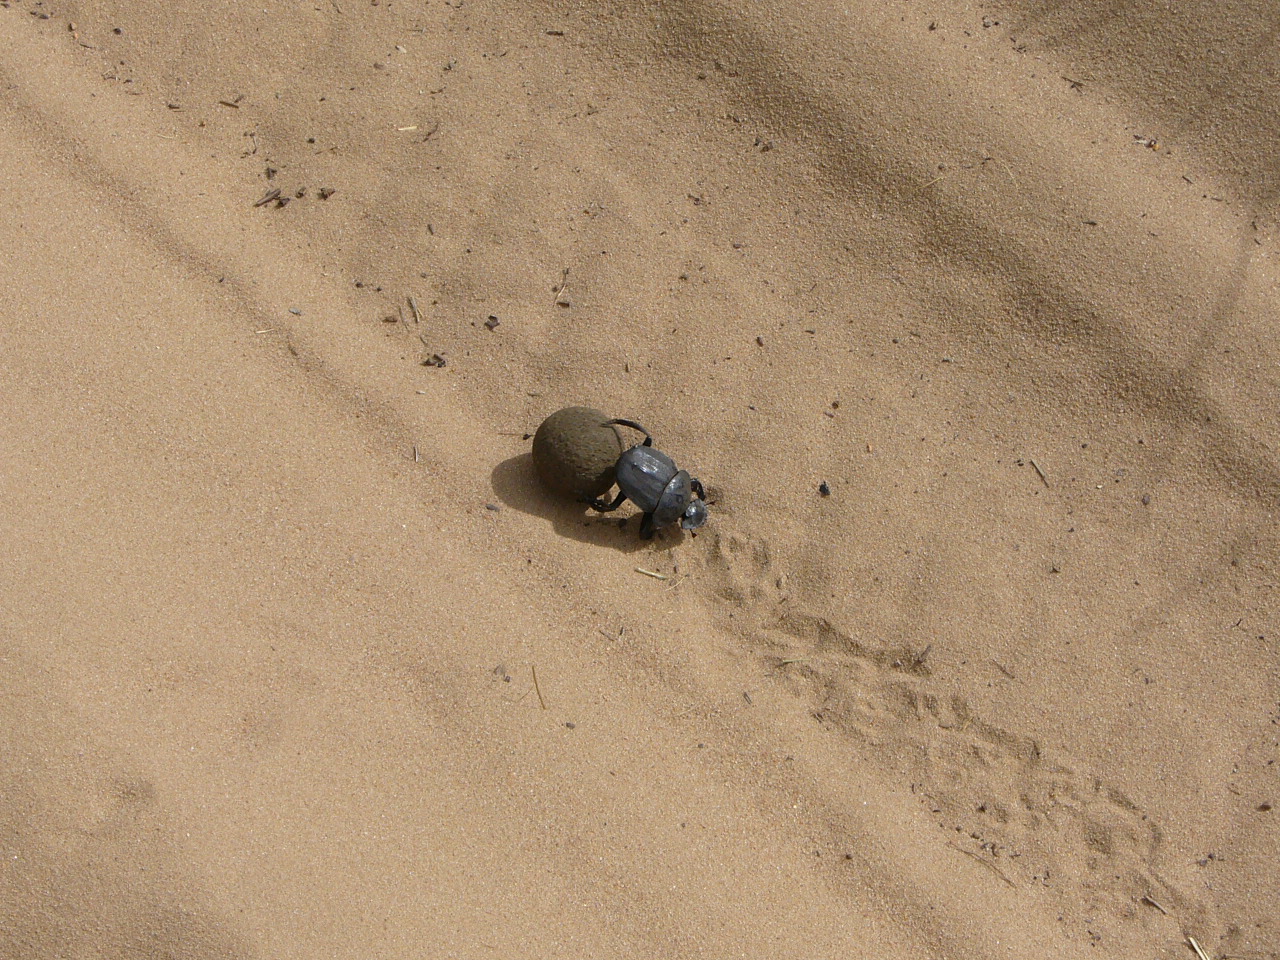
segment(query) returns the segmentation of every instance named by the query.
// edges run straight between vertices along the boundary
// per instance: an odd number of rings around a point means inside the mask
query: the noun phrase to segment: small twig
[[[438,131],[440,127],[440,123],[438,120],[424,136],[421,141],[425,143],[430,140]]]
[[[531,665],[531,669],[535,691],[539,700],[542,710],[548,710],[547,706],[539,685],[536,670],[536,666]]]
[[[273,188],[267,192],[264,196],[252,205],[256,208],[261,207],[280,198],[281,192],[280,188]]]
[[[1017,885],[1010,879],[997,867],[994,864],[973,852],[965,849],[952,841],[948,841],[948,845],[986,867],[994,873],[1009,886],[1016,889]]]
[[[567,286],[567,278],[570,272],[569,268],[563,268],[562,275],[560,283],[556,289],[556,298],[553,304],[566,307],[571,305],[564,293]]]
[[[922,193],[931,186],[949,177],[952,173],[948,172],[940,175],[920,186],[915,192],[917,194]]]
[[[417,445],[412,446],[413,459],[415,463],[420,463],[420,458],[419,451]]]
[[[669,579],[667,575],[643,568],[637,567],[635,571],[652,578],[665,581]]]
[[[1188,935],[1187,940],[1188,944],[1192,947],[1200,960],[1211,960],[1207,953],[1201,947],[1194,937]]]
[[[1001,664],[993,659],[989,659],[989,662],[996,666],[1004,675],[1010,679],[1016,679],[1015,675],[1009,670]]]
[[[414,298],[411,294],[407,299],[407,301],[413,316],[415,324],[421,324],[421,314]]]
[[[799,658],[791,658],[779,660],[777,666],[784,666],[799,663],[807,662],[812,658],[804,657]]]
[[[1018,182],[1011,168],[1002,158],[992,155],[988,155],[983,159],[984,164],[988,160],[994,160],[1003,166],[1011,182],[1016,189],[1020,189]]]
[[[1158,902],[1148,895],[1145,895],[1140,898],[1140,902],[1152,906],[1165,916],[1169,916],[1169,912]]]
[[[1034,459],[1029,458],[1028,461],[1044,484],[1047,489],[1050,485],[1044,472]]]

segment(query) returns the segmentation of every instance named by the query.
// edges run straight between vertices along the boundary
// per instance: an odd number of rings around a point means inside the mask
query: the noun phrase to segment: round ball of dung
[[[615,465],[624,448],[622,437],[616,426],[605,424],[611,418],[600,411],[586,407],[568,407],[555,412],[543,421],[533,438],[532,455],[536,471],[543,484],[554,492],[579,500],[600,497],[612,487],[615,481]]]

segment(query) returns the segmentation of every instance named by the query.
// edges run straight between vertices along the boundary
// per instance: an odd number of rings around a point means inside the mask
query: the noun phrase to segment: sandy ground
[[[307,3],[0,1],[0,384],[7,409],[0,423],[0,954],[5,957],[326,958],[1166,958],[1280,957],[1280,658],[1276,627],[1280,419],[1278,247],[1280,30],[1270,1],[1102,4],[672,0],[661,2],[318,0]],[[713,519],[701,535],[640,542],[633,510],[622,528],[537,489],[526,438],[548,412],[573,403],[640,420],[711,491]]]

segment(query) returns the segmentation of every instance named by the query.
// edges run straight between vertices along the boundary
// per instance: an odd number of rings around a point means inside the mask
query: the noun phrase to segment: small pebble
[[[818,488],[819,494],[824,497],[830,496],[831,490],[827,482],[822,480]]]

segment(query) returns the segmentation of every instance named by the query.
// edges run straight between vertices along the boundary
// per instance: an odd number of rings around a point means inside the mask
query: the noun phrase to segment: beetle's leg
[[[604,425],[620,425],[629,427],[638,431],[644,434],[646,438],[642,445],[647,446],[652,446],[652,438],[648,431],[642,426],[634,421],[623,419],[614,419],[607,421]]]
[[[706,493],[700,481],[696,478],[691,478],[690,485],[692,492],[697,495],[697,497],[705,501],[706,499]]]
[[[586,503],[594,509],[600,512],[608,512],[616,509],[621,506],[626,499],[626,493],[620,492],[612,503],[606,504],[602,499],[596,498],[586,500]]]
[[[656,530],[653,524],[653,513],[647,513],[643,515],[639,533],[641,539],[650,540],[654,535]]]

